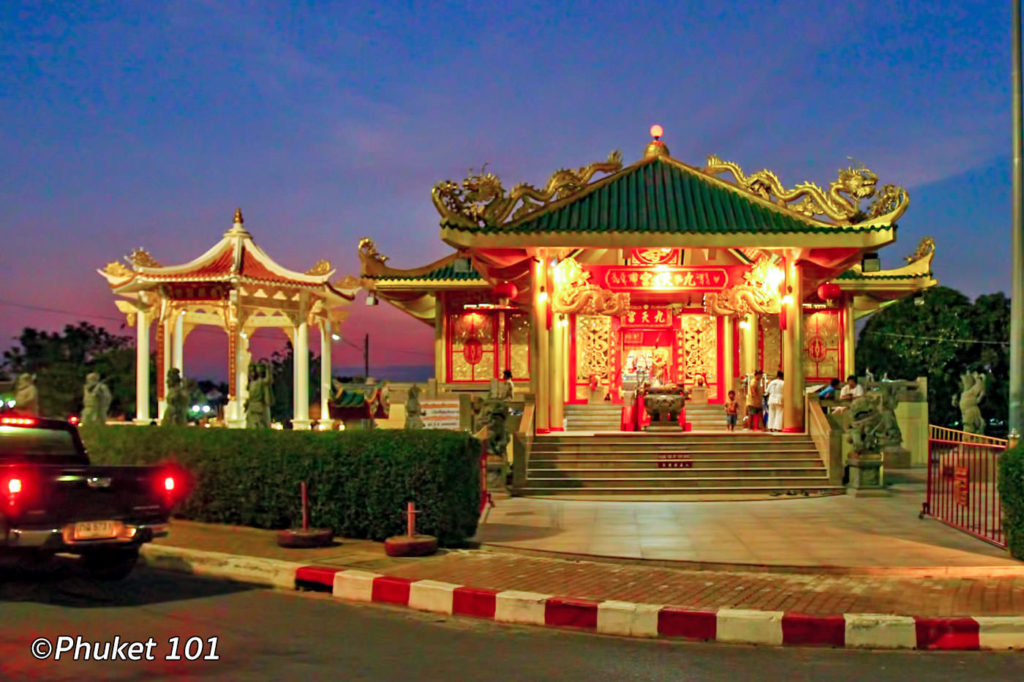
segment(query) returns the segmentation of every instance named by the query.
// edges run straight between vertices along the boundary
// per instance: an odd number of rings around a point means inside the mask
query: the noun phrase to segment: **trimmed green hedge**
[[[1024,444],[1004,451],[999,457],[998,487],[1002,505],[1003,525],[1010,554],[1017,559],[1024,559]]]
[[[460,545],[475,534],[479,515],[479,441],[464,433],[428,430],[409,431],[391,430],[330,432],[208,429],[181,427],[123,427],[82,428],[82,435],[93,463],[107,465],[138,465],[174,462],[186,469],[194,479],[194,488],[179,510],[182,517],[199,521],[278,529],[301,526],[300,481],[308,481],[311,526],[331,528],[340,536],[378,540],[406,533],[406,504],[412,500],[418,509],[417,532],[435,535],[443,546]]]

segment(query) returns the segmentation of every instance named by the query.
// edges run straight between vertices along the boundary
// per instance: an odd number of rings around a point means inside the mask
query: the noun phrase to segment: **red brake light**
[[[0,419],[0,425],[23,426],[32,426],[36,424],[36,420],[32,418],[4,417]]]
[[[171,476],[167,476],[164,480],[164,489],[168,492],[172,492],[175,488],[175,479]]]
[[[71,416],[69,419],[69,423],[72,425],[76,425],[80,422],[77,416]]]
[[[12,496],[21,493],[23,487],[21,478],[10,478],[7,485],[8,493]]]

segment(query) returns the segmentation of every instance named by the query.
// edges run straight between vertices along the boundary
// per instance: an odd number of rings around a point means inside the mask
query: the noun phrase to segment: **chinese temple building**
[[[162,265],[143,249],[136,249],[125,264],[115,260],[97,272],[107,280],[117,306],[137,332],[137,397],[150,395],[149,346],[150,328],[155,325],[156,390],[160,417],[166,408],[166,370],[176,367],[184,377],[184,343],[191,331],[202,324],[223,329],[228,339],[229,400],[223,417],[230,427],[244,427],[250,361],[249,340],[257,328],[281,328],[295,348],[293,424],[298,429],[310,427],[308,348],[310,326],[319,332],[321,340],[321,424],[328,422],[329,400],[333,390],[330,371],[332,338],[347,315],[345,308],[353,299],[360,284],[352,278],[331,282],[336,272],[327,261],[321,261],[302,274],[277,264],[253,240],[238,209],[232,226],[215,245],[193,260],[181,265]],[[148,424],[151,418],[147,399],[138,399],[135,423]]]
[[[877,252],[896,241],[897,222],[908,208],[908,192],[895,185],[879,185],[877,175],[863,167],[844,168],[826,190],[807,182],[788,189],[767,169],[746,175],[737,165],[710,155],[702,168],[672,158],[657,125],[641,159],[624,167],[620,152],[582,168],[557,171],[542,188],[521,183],[507,190],[496,175],[481,170],[461,182],[445,181],[433,187],[432,200],[440,216],[440,237],[454,252],[439,261],[411,269],[394,269],[369,238],[359,244],[362,284],[372,298],[385,300],[435,328],[435,378],[442,391],[483,391],[507,369],[535,402],[535,431],[540,434],[564,430],[566,406],[598,402],[615,404],[640,383],[680,385],[698,390],[708,403],[721,403],[732,388],[742,395],[744,380],[756,370],[785,372],[784,432],[803,432],[805,387],[854,374],[854,322],[861,317],[936,284],[930,271],[935,245],[927,238],[900,269],[879,271]]]

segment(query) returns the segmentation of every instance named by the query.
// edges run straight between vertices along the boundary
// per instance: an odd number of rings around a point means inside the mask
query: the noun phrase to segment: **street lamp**
[[[1022,134],[1024,130],[1024,118],[1022,114],[1021,20],[1021,0],[1012,0],[1012,141],[1013,147],[1011,252],[1012,256],[1011,281],[1010,372],[1008,427],[1011,441],[1017,442],[1024,427],[1024,338],[1024,236],[1021,231],[1024,227],[1024,176],[1022,172]]]

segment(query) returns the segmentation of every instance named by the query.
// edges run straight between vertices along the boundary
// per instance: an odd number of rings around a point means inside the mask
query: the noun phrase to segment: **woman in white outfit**
[[[766,389],[767,403],[769,407],[769,417],[767,430],[771,432],[781,432],[783,423],[783,409],[784,377],[783,372],[779,371],[776,377],[767,385]]]

